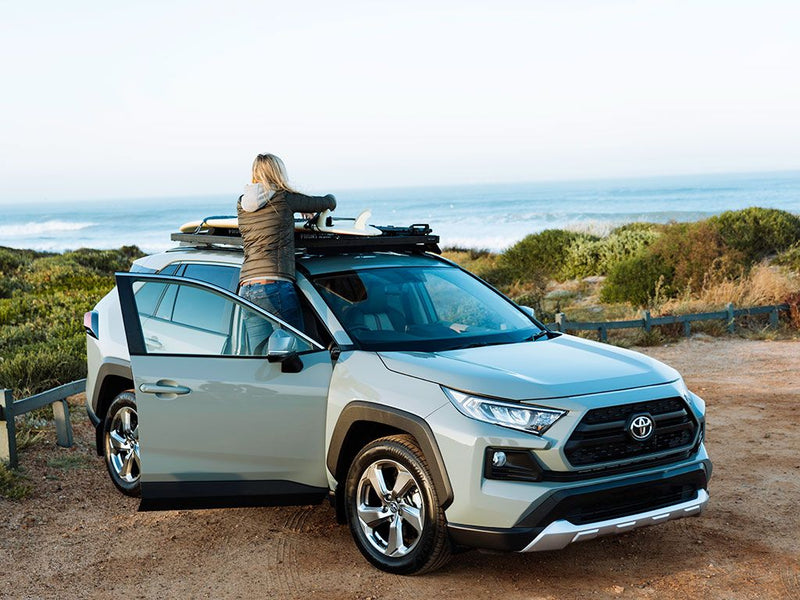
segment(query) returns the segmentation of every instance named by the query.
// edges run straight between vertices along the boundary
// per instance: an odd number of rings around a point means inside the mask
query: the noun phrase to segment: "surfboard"
[[[331,210],[323,211],[313,222],[301,221],[298,229],[298,221],[295,221],[295,230],[306,230],[342,235],[365,236],[379,236],[383,234],[381,230],[367,223],[371,215],[371,210],[368,209],[359,214],[355,219],[345,218],[335,218],[331,216]]]
[[[371,215],[371,210],[365,210],[355,218],[336,218],[331,216],[331,210],[326,210],[319,214],[317,218],[310,222],[304,219],[295,219],[295,231],[301,232],[308,231],[341,235],[364,236],[379,236],[383,234],[381,230],[367,223]],[[212,216],[201,220],[191,221],[180,226],[181,233],[193,233],[206,231],[210,229],[238,229],[238,218],[234,216]]]
[[[238,218],[235,216],[216,216],[206,218],[202,220],[191,221],[180,226],[181,233],[193,233],[198,231],[204,231],[212,228],[217,229],[238,229]]]

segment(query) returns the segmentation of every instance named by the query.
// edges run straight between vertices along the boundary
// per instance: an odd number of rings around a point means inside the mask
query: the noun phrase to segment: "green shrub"
[[[13,389],[16,398],[40,392],[62,384],[86,377],[85,337],[80,334],[66,339],[57,339],[28,345],[22,350],[0,362],[0,387]]]
[[[609,234],[611,236],[620,234],[624,232],[649,232],[657,235],[663,231],[668,226],[664,224],[648,222],[631,222],[619,226],[613,229]]]
[[[85,336],[82,323],[83,314],[94,306],[114,286],[113,271],[128,269],[132,260],[142,254],[136,247],[125,247],[118,250],[101,251],[84,249],[62,255],[43,254],[29,251],[0,248],[0,261],[15,268],[13,276],[2,278],[0,288],[0,387],[12,388],[16,397],[32,394],[85,376]]]
[[[562,230],[547,230],[527,236],[508,249],[501,255],[499,263],[501,268],[505,269],[508,277],[513,281],[523,282],[534,281],[542,278],[563,279],[565,262],[570,246],[580,241],[597,240],[598,238],[588,234]]]
[[[800,273],[800,242],[798,242],[779,254],[773,262],[776,264],[787,267]]]
[[[732,248],[740,251],[745,260],[750,264],[770,255],[786,250],[800,240],[800,217],[782,210],[753,207],[741,210],[725,212],[711,218],[707,221],[715,227],[726,244]]]
[[[651,303],[656,294],[656,287],[672,279],[672,272],[669,266],[665,264],[659,256],[648,252],[629,258],[618,263],[611,268],[601,291],[600,297],[602,301],[607,303],[628,302],[636,306],[644,307]]]
[[[29,263],[34,259],[38,257],[47,255],[47,253],[43,253],[30,250],[21,250],[4,247],[0,247],[0,272],[6,275],[10,275],[20,267]]]
[[[581,278],[593,275],[606,275],[615,264],[639,254],[658,237],[659,233],[650,227],[638,227],[634,228],[618,228],[606,237],[599,239],[578,239],[570,246],[563,266],[562,273],[566,278]]]
[[[106,275],[112,275],[118,271],[127,271],[130,267],[132,261],[144,255],[137,246],[124,246],[116,250],[99,250],[83,248],[74,251],[68,252],[63,255],[64,260],[74,261],[76,264],[93,270],[99,274]]]
[[[649,251],[660,258],[671,271],[672,277],[666,282],[675,293],[690,286],[699,290],[708,279],[716,280],[735,275],[741,270],[742,256],[740,252],[729,247],[715,227],[707,221],[691,223],[671,223],[650,247]]]

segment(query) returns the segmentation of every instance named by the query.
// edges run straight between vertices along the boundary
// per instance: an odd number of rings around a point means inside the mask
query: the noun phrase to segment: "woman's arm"
[[[324,210],[332,210],[336,208],[336,198],[331,194],[324,196],[309,196],[294,192],[287,192],[285,195],[286,201],[293,212],[314,213],[320,212]]]

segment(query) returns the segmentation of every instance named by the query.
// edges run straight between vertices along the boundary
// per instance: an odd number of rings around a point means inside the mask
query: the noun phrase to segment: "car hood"
[[[567,335],[561,335],[552,339],[431,353],[415,352],[382,352],[378,354],[389,370],[436,383],[459,390],[481,395],[518,400],[535,400],[592,394],[669,383],[680,378],[678,372],[664,364],[639,353]]]

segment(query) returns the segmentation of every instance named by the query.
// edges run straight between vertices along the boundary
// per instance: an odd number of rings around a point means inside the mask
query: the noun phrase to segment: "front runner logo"
[[[628,430],[631,436],[634,440],[642,442],[648,440],[652,435],[654,431],[654,423],[652,418],[648,415],[637,415],[632,418],[628,427]]]

